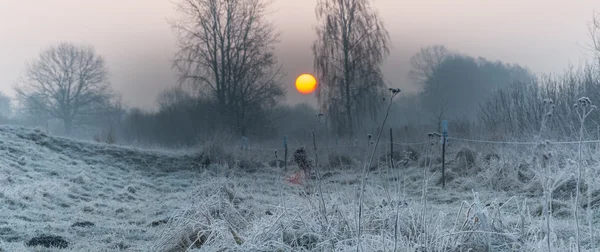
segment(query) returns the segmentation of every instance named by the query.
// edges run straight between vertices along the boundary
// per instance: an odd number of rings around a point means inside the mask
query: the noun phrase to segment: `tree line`
[[[290,106],[284,102],[287,91],[282,82],[284,72],[275,55],[275,47],[279,40],[280,30],[266,18],[270,4],[263,0],[180,0],[175,4],[180,17],[170,23],[176,35],[178,48],[172,66],[180,78],[175,86],[163,91],[157,98],[158,110],[150,111],[125,107],[110,85],[110,75],[104,59],[91,46],[62,43],[50,46],[41,52],[37,59],[27,64],[25,72],[15,89],[22,114],[26,115],[29,123],[49,127],[49,120],[62,127],[61,134],[76,135],[75,131],[103,130],[103,134],[110,134],[124,142],[140,142],[173,145],[190,145],[216,138],[250,136],[265,139],[278,137],[284,134],[302,136],[320,117],[324,117],[326,130],[338,138],[353,138],[375,126],[390,87],[395,87],[397,83],[386,83],[381,67],[390,52],[390,35],[369,0],[318,0],[316,6],[316,17],[319,24],[315,30],[316,38],[311,48],[314,59],[314,72],[319,82],[317,92],[318,106],[314,108],[305,104]],[[460,119],[483,126],[490,130],[524,134],[530,133],[540,121],[540,98],[545,97],[557,100],[572,100],[575,96],[585,93],[592,97],[597,94],[598,64],[593,64],[581,71],[571,71],[560,77],[536,76],[525,67],[471,56],[450,50],[441,44],[423,48],[411,58],[410,78],[420,91],[412,94],[405,94],[395,102],[390,123],[394,126],[413,124],[437,126],[444,119],[456,120]],[[589,27],[593,49],[600,60],[600,18],[596,15]],[[555,126],[568,135],[568,125]],[[5,110],[4,102],[0,98],[0,109]]]

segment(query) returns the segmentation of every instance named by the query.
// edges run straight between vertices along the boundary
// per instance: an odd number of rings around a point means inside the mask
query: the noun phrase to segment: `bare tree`
[[[93,48],[89,46],[79,46],[67,43],[61,43],[42,51],[38,59],[27,65],[22,81],[15,88],[19,99],[26,110],[37,113],[45,113],[51,117],[59,119],[64,123],[64,128],[66,135],[71,133],[74,123],[86,117],[92,117],[104,108],[111,96],[110,87],[108,80],[108,72],[103,58],[96,54]]]
[[[410,60],[411,69],[409,72],[409,76],[419,85],[423,85],[428,79],[432,79],[434,75],[439,68],[442,63],[451,53],[445,46],[441,45],[435,45],[421,48],[419,52],[412,56]]]
[[[320,84],[316,94],[323,110],[328,114],[334,129],[339,134],[352,136],[357,122],[365,115],[373,116],[381,106],[382,91],[385,87],[381,66],[385,58],[389,53],[389,35],[379,17],[371,8],[369,0],[318,0],[316,10],[317,20],[322,23],[316,30],[317,38],[312,47],[315,60],[314,65]]]
[[[274,45],[277,41],[279,35],[272,24],[266,21],[265,15],[268,5],[264,0],[181,0],[176,7],[183,17],[172,25],[178,35],[179,41],[179,50],[175,57],[174,66],[179,72],[182,83],[188,83],[202,91],[208,93],[217,104],[221,115],[225,117],[225,124],[235,127],[243,136],[253,122],[257,122],[264,112],[277,103],[284,95],[285,91],[280,82],[282,74],[274,53]]]
[[[442,66],[442,63],[452,55],[450,51],[443,45],[433,45],[422,48],[415,54],[411,57],[410,62],[411,68],[409,71],[409,77],[413,80],[415,84],[423,88],[421,95],[421,102],[425,104],[429,111],[432,112],[432,120],[437,126],[439,132],[441,129],[441,122],[444,118],[446,116],[447,108],[449,101],[447,97],[443,95],[444,91],[439,83],[430,81],[436,79],[436,75]],[[435,99],[430,99],[430,97],[435,97]]]
[[[600,63],[600,13],[598,13],[594,12],[591,22],[588,25],[588,29],[591,41],[592,41],[592,50],[594,51],[596,59],[599,65]]]

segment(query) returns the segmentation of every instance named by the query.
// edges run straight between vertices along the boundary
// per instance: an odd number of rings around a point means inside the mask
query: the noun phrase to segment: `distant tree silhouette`
[[[410,78],[419,85],[423,85],[429,79],[433,78],[433,77],[439,69],[442,63],[451,53],[445,46],[441,45],[434,45],[419,49],[421,50],[410,58],[410,62],[411,68],[409,72]]]
[[[588,25],[588,29],[589,33],[592,43],[592,49],[594,50],[596,59],[599,66],[600,66],[600,13],[595,12],[593,15],[591,22]]]
[[[108,78],[108,73],[104,59],[97,54],[91,46],[80,46],[68,43],[60,43],[44,50],[40,53],[39,58],[27,65],[23,79],[15,89],[22,106],[25,110],[38,116],[43,113],[53,118],[59,119],[63,122],[65,134],[70,134],[75,123],[85,123],[87,119],[95,117],[106,112],[107,107],[110,107],[110,99],[112,95]]]
[[[475,119],[480,105],[495,91],[499,89],[505,89],[515,82],[532,80],[534,77],[529,70],[518,65],[507,64],[499,61],[493,62],[481,57],[476,58],[450,51],[440,44],[423,48],[411,58],[410,76],[421,90],[418,96],[419,104],[431,119],[432,123],[440,127],[442,120],[454,118]]]

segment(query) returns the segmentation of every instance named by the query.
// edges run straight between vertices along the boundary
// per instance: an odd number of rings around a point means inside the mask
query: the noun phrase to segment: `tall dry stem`
[[[400,94],[400,89],[396,89],[390,88],[391,94],[384,119],[381,126],[376,140],[368,162],[365,162],[363,169],[361,183],[361,188],[359,196],[359,208],[357,230],[357,252],[360,251],[361,231],[362,214],[363,206],[364,194],[366,179],[368,175],[369,167],[370,167],[378,145],[383,130],[388,117],[390,109],[393,103],[393,99],[399,92]]]
[[[590,114],[590,113],[596,109],[596,106],[592,104],[591,100],[587,97],[581,97],[574,106],[576,109],[577,113],[580,123],[579,138],[578,149],[578,163],[577,161],[578,174],[576,186],[576,195],[574,205],[574,213],[576,224],[576,235],[577,251],[580,252],[581,251],[580,232],[578,211],[578,207],[580,194],[582,171],[581,165],[582,161],[582,146],[584,131],[584,126],[585,120]]]

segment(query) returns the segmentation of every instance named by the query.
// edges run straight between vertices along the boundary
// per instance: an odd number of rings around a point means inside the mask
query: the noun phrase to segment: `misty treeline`
[[[405,97],[406,101],[413,101],[415,105],[411,110],[419,113],[408,113],[410,120],[425,124],[430,123],[438,126],[441,120],[448,119],[463,118],[469,120],[475,119],[480,104],[488,99],[497,90],[504,90],[509,87],[511,83],[528,81],[534,79],[534,75],[525,68],[515,64],[508,64],[497,61],[493,62],[481,57],[477,58],[448,50],[443,45],[434,45],[422,49],[411,58],[411,65],[410,76],[414,83],[422,90],[411,97]],[[398,103],[406,106],[401,99]]]
[[[149,144],[156,144],[172,146],[190,146],[207,141],[226,142],[232,142],[239,141],[240,135],[236,133],[234,127],[223,127],[222,118],[217,104],[208,98],[200,96],[193,96],[181,87],[174,87],[162,92],[157,99],[159,106],[158,110],[154,112],[148,112],[138,109],[131,109],[121,124],[121,139],[127,142],[131,141]],[[301,104],[293,106],[281,104],[272,108],[251,124],[247,124],[247,132],[251,139],[271,140],[287,134],[294,138],[301,138],[307,136],[307,129],[313,129],[317,123],[317,112],[315,108],[307,104]]]
[[[391,119],[391,124],[403,125],[407,128],[399,127],[399,134],[409,128],[425,128],[429,131],[440,131],[441,120],[449,120],[450,132],[453,136],[493,139],[533,139],[537,136],[547,139],[555,140],[559,139],[566,140],[577,138],[579,133],[579,120],[574,105],[580,97],[589,97],[592,102],[600,103],[600,54],[595,56],[597,63],[592,63],[577,67],[571,67],[560,74],[534,74],[525,68],[515,64],[507,64],[450,52],[443,46],[438,45],[424,48],[411,59],[412,66],[411,77],[423,87],[421,92],[405,96],[397,100],[393,112],[399,116]],[[586,131],[587,138],[600,139],[600,113],[591,113]],[[548,117],[544,130],[541,131],[543,116]]]
[[[161,92],[156,98],[157,110],[146,110],[126,107],[111,88],[109,69],[104,60],[91,46],[62,43],[45,48],[36,59],[28,64],[16,89],[19,105],[14,110],[8,97],[0,95],[0,117],[3,122],[39,126],[56,133],[108,142],[150,144],[166,146],[190,146],[208,141],[239,142],[242,137],[264,140],[280,139],[285,135],[292,139],[307,139],[312,130],[327,134],[328,139],[354,140],[376,131],[390,94],[388,88],[403,87],[405,83],[386,83],[381,67],[390,51],[390,40],[387,30],[368,0],[318,0],[316,7],[317,22],[316,37],[311,49],[314,57],[314,70],[319,83],[317,91],[318,107],[306,104],[288,105],[285,101],[286,89],[281,81],[284,73],[274,51],[280,34],[274,24],[265,18],[270,6],[265,0],[179,0],[176,6],[180,17],[170,22],[177,38],[178,49],[173,59],[173,68],[180,78],[178,83]],[[411,57],[409,74],[418,92],[402,93],[394,101],[387,127],[395,128],[400,140],[419,140],[425,137],[425,132],[438,131],[442,120],[449,120],[451,135],[496,138],[526,138],[539,134],[542,118],[546,114],[544,100],[551,99],[554,108],[544,137],[548,139],[570,138],[577,134],[576,115],[571,107],[580,96],[587,96],[594,102],[600,102],[600,16],[594,16],[589,26],[592,50],[598,62],[577,68],[570,68],[561,75],[535,75],[523,66],[472,56],[449,49],[442,45],[425,46]],[[588,137],[600,137],[600,114],[592,114],[587,130]]]

